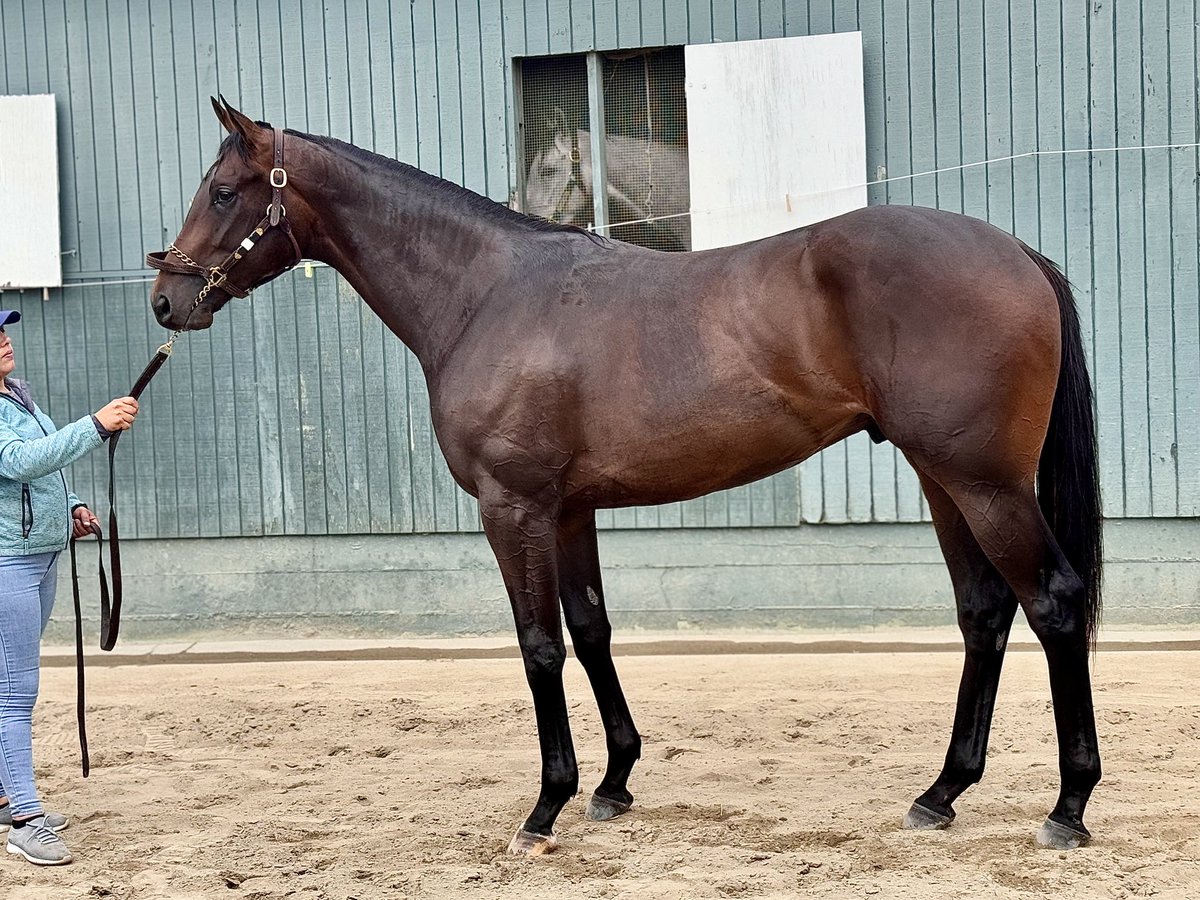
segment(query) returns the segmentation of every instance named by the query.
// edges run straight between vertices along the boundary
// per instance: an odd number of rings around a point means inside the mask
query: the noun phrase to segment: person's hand
[[[108,432],[114,432],[130,428],[138,412],[139,406],[138,401],[131,397],[116,398],[94,414],[101,424]]]
[[[72,514],[73,518],[73,538],[80,539],[92,534],[91,526],[99,524],[98,520],[86,506],[77,506]]]

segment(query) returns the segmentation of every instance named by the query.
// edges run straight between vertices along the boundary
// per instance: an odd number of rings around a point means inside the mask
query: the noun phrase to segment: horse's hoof
[[[1045,849],[1062,850],[1070,850],[1085,846],[1091,841],[1091,834],[1085,829],[1080,831],[1047,818],[1040,829],[1036,837],[1037,846]]]
[[[631,808],[632,802],[625,802],[603,797],[594,792],[586,808],[586,816],[589,820],[598,821],[604,821],[612,819],[626,812]]]
[[[948,816],[934,811],[914,802],[905,816],[903,822],[903,828],[911,830],[940,830],[948,827],[954,819],[953,809]]]
[[[519,829],[509,844],[507,852],[511,855],[540,856],[551,853],[558,849],[558,843],[554,835],[540,835]]]

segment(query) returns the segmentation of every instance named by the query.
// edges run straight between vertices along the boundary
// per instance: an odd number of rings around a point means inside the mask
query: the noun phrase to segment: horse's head
[[[526,177],[524,213],[562,224],[586,225],[591,219],[590,213],[592,203],[590,153],[588,135],[568,126],[565,113],[557,108],[548,129],[550,139],[531,161]]]
[[[189,209],[180,234],[168,250],[147,255],[147,264],[160,270],[151,290],[151,307],[159,323],[168,329],[196,330],[211,326],[214,314],[234,296],[241,297],[293,267],[302,257],[292,229],[307,212],[287,183],[282,130],[252,120],[222,100],[211,100],[219,120],[229,133],[216,160],[203,179]]]

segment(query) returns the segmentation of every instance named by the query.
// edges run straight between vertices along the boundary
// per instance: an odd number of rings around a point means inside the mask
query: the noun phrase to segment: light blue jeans
[[[32,714],[39,690],[41,636],[48,622],[55,600],[58,552],[24,556],[0,556],[0,788],[9,799],[13,816],[20,818],[40,814],[43,810],[35,787],[32,753]]]

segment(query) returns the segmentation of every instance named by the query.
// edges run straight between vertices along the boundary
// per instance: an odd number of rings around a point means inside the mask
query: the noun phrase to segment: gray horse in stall
[[[691,250],[689,169],[686,149],[678,145],[611,134],[605,139],[610,227],[602,230],[607,236],[668,250]],[[550,137],[533,157],[526,172],[524,201],[520,211],[561,224],[588,227],[593,221],[593,172],[590,131],[570,128],[563,110],[557,109],[547,128]]]

